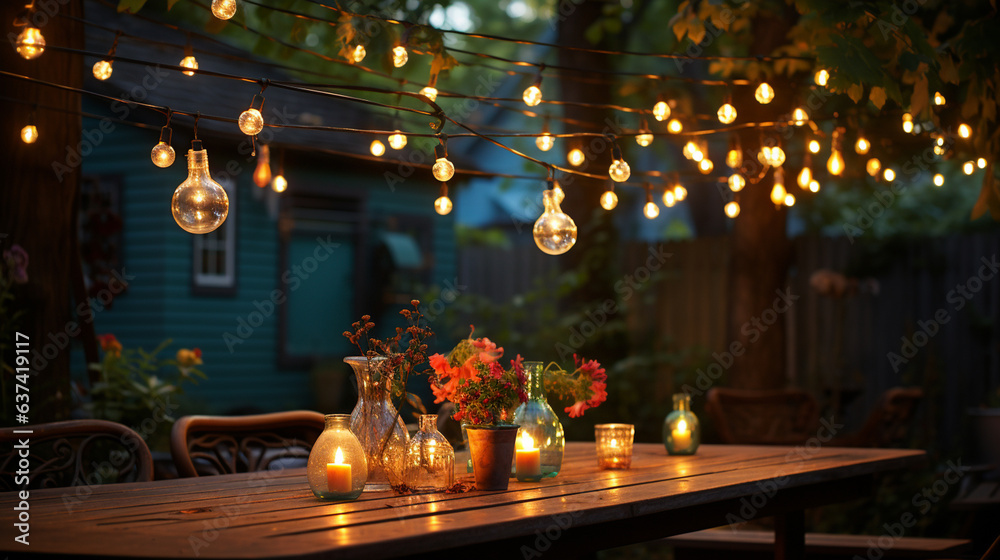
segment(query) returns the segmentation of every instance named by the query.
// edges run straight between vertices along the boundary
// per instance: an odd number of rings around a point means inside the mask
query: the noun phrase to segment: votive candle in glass
[[[612,423],[614,424],[601,424],[595,425],[595,433],[596,447],[599,469],[630,469],[634,436],[634,426],[630,424]]]

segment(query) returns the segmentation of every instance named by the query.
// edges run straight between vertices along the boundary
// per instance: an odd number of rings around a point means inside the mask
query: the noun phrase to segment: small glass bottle
[[[559,473],[564,453],[565,441],[564,430],[557,416],[547,401],[544,384],[544,371],[542,362],[523,362],[527,376],[527,386],[528,400],[515,410],[513,423],[519,425],[518,441],[516,449],[524,451],[524,441],[538,449],[540,454],[541,474],[517,472],[516,463],[514,470],[518,480],[537,480],[541,478],[554,477]]]
[[[350,414],[331,414],[325,416],[325,427],[313,446],[310,453],[307,465],[307,479],[315,496],[324,500],[352,500],[360,496],[365,486],[368,474],[367,462],[364,451],[358,439],[350,430]]]
[[[668,454],[673,455],[691,455],[695,453],[700,443],[700,427],[698,419],[691,411],[690,396],[684,393],[673,394],[673,410],[667,415],[663,425],[662,438]]]
[[[419,431],[410,439],[404,460],[404,482],[416,492],[439,492],[447,490],[454,484],[455,453],[447,439],[437,428],[437,415],[426,414],[419,417]]]

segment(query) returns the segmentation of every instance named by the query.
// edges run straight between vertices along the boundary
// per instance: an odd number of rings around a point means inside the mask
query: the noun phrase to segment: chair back
[[[124,425],[104,420],[87,419],[64,421],[0,429],[0,491],[11,491],[23,488],[33,489],[96,485],[124,482],[145,482],[153,479],[153,460],[145,441],[138,433]],[[26,486],[20,483],[19,470],[29,470]],[[22,469],[23,461],[28,461],[30,468]],[[31,434],[15,433],[31,430]]]
[[[324,429],[325,422],[324,415],[317,412],[300,410],[247,416],[184,416],[174,424],[171,435],[171,453],[180,477],[190,477],[270,470],[289,467],[305,466],[312,446]]]
[[[747,390],[715,387],[707,393],[706,411],[711,415],[723,443],[744,444],[794,445],[803,443],[816,434],[819,424],[819,409],[816,399],[810,394],[802,390],[791,388],[776,390]]]
[[[918,405],[924,394],[921,388],[893,387],[884,392],[859,431],[834,440],[830,445],[858,447],[889,447],[905,442],[911,428],[912,420]]]

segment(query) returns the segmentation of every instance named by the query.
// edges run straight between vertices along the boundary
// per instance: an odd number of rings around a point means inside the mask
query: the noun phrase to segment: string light
[[[649,130],[648,124],[645,118],[643,117],[640,122],[640,134],[636,135],[635,139],[638,145],[642,147],[646,147],[650,145],[654,138],[653,134]]]
[[[209,171],[207,151],[202,148],[202,144],[195,131],[195,138],[188,153],[188,178],[179,185],[173,194],[171,206],[172,214],[177,224],[187,232],[197,234],[210,233],[219,227],[225,220],[228,214],[229,204],[228,196],[224,188],[210,177]]]
[[[938,173],[933,176],[933,184],[938,187],[942,187],[944,184],[945,180],[944,176],[940,173]]]
[[[29,16],[25,16],[24,19],[26,26],[17,37],[15,41],[15,48],[17,53],[23,58],[27,60],[32,60],[42,55],[45,49],[46,43],[44,37],[39,29],[27,23]]]
[[[437,180],[443,183],[451,179],[455,173],[455,168],[452,162],[447,159],[447,154],[446,139],[442,134],[440,137],[440,144],[435,147],[436,160],[432,168],[432,174]]]
[[[558,181],[553,181],[551,188],[556,201],[560,203],[565,199],[565,193]]]
[[[866,164],[866,170],[869,175],[873,177],[877,176],[877,175],[881,169],[881,163],[879,159],[873,157],[868,160]]]
[[[243,133],[249,136],[254,136],[258,134],[262,131],[264,124],[263,118],[260,110],[263,106],[264,98],[262,94],[266,86],[262,86],[261,92],[254,96],[248,109],[241,113],[238,119],[238,126]],[[259,96],[260,104],[258,109],[254,106]]]
[[[370,151],[373,156],[380,157],[385,154],[386,148],[385,146],[380,140],[376,139],[371,142],[370,147]]]
[[[609,175],[612,180],[616,182],[626,182],[630,176],[630,167],[624,160],[622,156],[621,150],[616,141],[612,137],[612,153],[613,161],[609,168]]]
[[[735,134],[731,134],[729,138],[729,146],[726,157],[726,162],[727,166],[733,169],[737,169],[742,166],[743,160],[743,156],[739,136]]]
[[[198,63],[196,59],[193,55],[186,56],[180,61],[179,66],[184,67],[191,70],[181,72],[187,76],[194,76],[195,74],[194,70],[197,70],[199,67]]]
[[[392,53],[392,58],[394,67],[398,68],[402,67],[407,64],[409,58],[407,49],[402,45],[398,45],[393,48]]]
[[[813,154],[819,153],[821,146],[818,140],[814,139],[811,139],[808,144],[808,151]]]
[[[963,172],[967,175],[972,175],[975,171],[976,167],[975,162],[971,161],[968,161],[963,164]]]
[[[668,122],[667,127],[669,133],[675,134],[680,134],[683,130],[683,125],[679,119],[673,118]]]
[[[365,58],[367,53],[365,48],[362,44],[357,44],[353,50],[351,54],[351,58],[354,63],[361,63]]]
[[[389,146],[395,150],[401,150],[406,146],[407,142],[407,137],[403,134],[397,129],[394,133],[388,137]]]
[[[909,133],[913,132],[914,128],[913,118],[911,114],[907,112],[902,115],[902,127],[905,133]]]
[[[738,216],[740,212],[740,208],[739,204],[735,201],[729,201],[724,207],[724,211],[727,217],[734,219]]]
[[[935,144],[933,150],[935,155],[943,156],[946,152],[945,143],[945,139],[943,135],[937,134],[932,136],[935,140]]]
[[[805,109],[801,107],[798,107],[793,110],[792,117],[793,124],[796,126],[802,126],[806,124],[809,120],[808,114]]]
[[[825,69],[820,69],[814,73],[814,82],[821,87],[825,87],[827,84],[830,76],[829,72]]]
[[[440,215],[446,215],[450,213],[453,208],[453,204],[448,194],[448,187],[447,183],[442,183],[441,186],[439,196],[434,203],[434,210]]]
[[[870,143],[865,137],[863,132],[859,132],[855,145],[855,149],[856,153],[860,155],[864,155],[868,153],[871,147]]]
[[[106,80],[111,76],[113,71],[112,62],[109,60],[100,60],[94,64],[92,71],[95,78],[102,81]]]
[[[542,135],[535,138],[535,143],[537,148],[542,151],[545,152],[549,151],[554,145],[555,138],[550,134],[549,123],[549,118],[547,114],[543,120]]]
[[[737,117],[737,112],[735,108],[731,103],[727,101],[717,110],[717,116],[719,121],[724,124],[729,124],[735,121]]]
[[[783,202],[785,206],[790,207],[794,206],[796,199],[793,193],[786,193]]]
[[[755,92],[755,99],[761,104],[768,104],[774,99],[775,93],[772,87],[766,82],[762,82],[757,88]]]
[[[801,170],[797,177],[797,183],[803,190],[807,189],[812,181],[812,173],[810,168],[807,163]]]
[[[746,183],[744,177],[737,173],[733,173],[728,179],[728,185],[731,191],[738,192],[744,188]]]
[[[674,207],[677,201],[675,194],[672,189],[666,188],[662,196],[662,199],[665,206],[669,208]]]
[[[820,184],[814,178],[809,184],[809,190],[814,193],[819,192],[820,188]]]
[[[965,123],[961,123],[958,128],[958,134],[961,138],[966,139],[970,138],[972,134],[972,130],[970,126]]]
[[[283,175],[279,173],[279,175],[275,176],[271,184],[272,190],[277,193],[282,193],[286,191],[288,186],[288,183],[286,179]]]
[[[222,20],[226,20],[230,19],[235,15],[237,8],[237,4],[236,0],[213,0],[211,7],[211,10],[214,16]]]
[[[708,158],[706,157],[700,161],[698,165],[699,171],[703,174],[709,174],[714,168],[714,163]]]
[[[667,102],[661,96],[654,105],[652,111],[654,118],[658,121],[662,121],[670,117],[671,113],[671,110]]]
[[[643,213],[646,218],[651,220],[657,218],[660,212],[659,208],[653,200],[651,186],[646,185],[647,195],[645,204],[643,208]]]
[[[567,160],[572,166],[578,167],[582,165],[585,160],[585,156],[583,152],[578,148],[573,148],[568,152],[567,156]]]
[[[168,111],[167,124],[162,127],[158,143],[152,148],[150,156],[153,164],[160,168],[166,168],[171,166],[175,160],[175,152],[171,145],[172,135],[172,131],[169,126],[171,114]]]
[[[768,146],[764,145],[758,153],[758,160],[761,164],[768,165],[775,167],[781,166],[786,161],[786,156],[783,150],[780,146]]]
[[[981,157],[977,159],[977,167],[980,169],[984,169],[986,166],[987,162],[985,158]]]
[[[699,161],[703,156],[703,154],[696,157],[696,154],[701,154],[700,148],[694,140],[690,140],[686,142],[682,150],[684,157],[690,160]]]
[[[934,97],[934,104],[937,106],[941,106],[946,104],[946,98],[939,92],[935,92]]]
[[[618,197],[614,191],[614,183],[610,182],[608,188],[600,197],[600,204],[602,208],[609,211],[614,209],[618,203]]]
[[[265,188],[271,181],[272,177],[272,173],[270,165],[270,154],[268,145],[262,144],[259,148],[257,156],[257,165],[253,174],[253,182],[260,188]]]
[[[885,181],[890,182],[894,181],[896,175],[893,169],[887,167],[883,172],[883,177]]]
[[[683,187],[680,183],[676,183],[673,189],[674,196],[678,202],[683,201],[687,198],[688,193],[685,187]]]
[[[774,171],[774,182],[770,197],[772,202],[776,205],[783,205],[787,194],[784,184],[784,173],[782,167],[777,167]]]
[[[549,188],[543,192],[544,211],[535,223],[533,229],[533,237],[540,250],[547,254],[554,255],[560,255],[571,249],[577,240],[577,228],[571,217],[563,213],[555,196],[552,177],[549,177]]]
[[[542,93],[540,87],[542,80],[541,72],[540,70],[534,81],[529,87],[525,89],[522,95],[523,100],[527,106],[532,107],[537,106],[542,100]]]
[[[21,129],[20,133],[20,137],[22,141],[26,144],[32,144],[36,142],[38,138],[38,132],[36,126],[33,124],[28,124]]]
[[[831,154],[827,162],[827,169],[831,175],[838,176],[844,171],[845,164],[840,145],[840,129],[834,129],[833,134]]]
[[[431,73],[428,85],[423,88],[418,92],[428,98],[431,102],[435,102],[438,94],[438,90],[436,88],[437,73]]]

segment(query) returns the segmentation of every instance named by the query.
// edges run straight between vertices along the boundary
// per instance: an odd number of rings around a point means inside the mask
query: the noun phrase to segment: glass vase
[[[405,425],[391,400],[392,371],[386,371],[388,362],[383,357],[368,358],[361,356],[345,358],[345,362],[352,366],[357,378],[359,394],[357,403],[350,416],[350,429],[357,437],[364,451],[368,467],[368,477],[364,492],[391,490],[392,485],[403,483],[403,459],[409,439]]]
[[[419,430],[410,440],[404,460],[404,469],[405,483],[416,492],[443,492],[454,484],[455,453],[447,439],[437,428],[437,416],[428,414],[419,416]]]
[[[512,473],[520,480],[537,480],[548,477],[555,477],[560,471],[565,445],[564,430],[557,416],[547,401],[545,393],[543,362],[524,362],[528,385],[528,400],[518,406],[514,413],[513,423],[520,425],[518,436],[517,450],[525,450],[525,445],[539,449],[541,467],[540,474],[536,474],[532,468],[530,472],[517,473],[516,460]]]
[[[310,487],[317,498],[328,500],[352,500],[358,498],[364,489],[368,475],[367,461],[360,442],[350,429],[350,415],[342,414],[325,415],[325,427],[311,449],[307,465],[307,477]]]
[[[695,453],[700,443],[700,427],[698,419],[691,411],[690,398],[689,394],[679,393],[673,396],[673,410],[667,415],[663,425],[662,438],[668,454],[673,455],[691,455]]]

